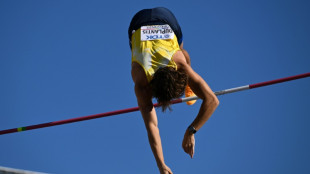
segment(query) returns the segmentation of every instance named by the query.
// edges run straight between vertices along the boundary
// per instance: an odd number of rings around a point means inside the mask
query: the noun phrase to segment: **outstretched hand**
[[[195,139],[194,134],[190,134],[187,129],[186,132],[185,132],[182,144],[183,149],[185,152],[185,153],[189,154],[191,158],[193,158],[195,149]]]
[[[166,165],[162,168],[160,168],[160,174],[173,174],[170,168]]]

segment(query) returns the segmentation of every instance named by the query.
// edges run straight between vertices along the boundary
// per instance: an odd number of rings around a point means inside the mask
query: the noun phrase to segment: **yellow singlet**
[[[146,26],[142,27],[134,32],[132,36],[132,62],[136,62],[142,66],[146,74],[148,82],[152,80],[154,74],[159,68],[164,67],[172,67],[177,69],[177,65],[172,59],[173,55],[179,50],[180,50],[177,38],[173,32],[168,25],[162,26],[164,25],[157,25],[153,26]],[[168,26],[168,30],[166,27],[164,26]]]

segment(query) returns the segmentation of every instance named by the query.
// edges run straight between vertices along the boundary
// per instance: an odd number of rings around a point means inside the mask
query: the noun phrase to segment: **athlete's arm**
[[[184,55],[180,50],[174,58],[174,61],[178,64],[178,68],[183,70],[188,74],[189,80],[188,84],[196,95],[200,98],[201,98],[203,102],[202,103],[198,114],[194,120],[191,124],[197,131],[200,129],[211,116],[219,104],[219,101],[216,96],[202,77],[197,74],[191,67],[191,66],[187,64]],[[192,158],[194,154],[194,152],[195,141],[194,134],[189,134],[188,130],[186,130],[183,141],[182,145],[185,152],[188,153]]]
[[[186,60],[186,63],[191,66],[191,64],[190,57],[188,53],[183,47],[183,41],[180,46],[181,51],[183,54]]]
[[[148,135],[149,143],[150,145],[157,163],[157,165],[161,173],[165,173],[169,174],[169,172],[172,173],[170,169],[165,165],[162,147],[161,140],[158,127],[158,122],[156,112],[153,106],[152,99],[152,93],[149,85],[146,79],[145,74],[142,68],[137,63],[133,63],[132,66],[132,77],[135,84],[135,92],[137,99],[139,108],[143,118]]]

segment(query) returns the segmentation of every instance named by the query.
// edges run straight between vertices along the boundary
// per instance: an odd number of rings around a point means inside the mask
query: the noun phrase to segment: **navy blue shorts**
[[[132,20],[128,29],[129,42],[130,41],[131,42],[132,31],[134,30],[138,30],[141,26],[154,25],[163,25],[168,24],[174,32],[178,40],[179,45],[181,45],[183,38],[181,27],[179,25],[176,18],[172,12],[168,9],[163,7],[158,7],[156,8],[148,9],[144,9],[135,14]],[[131,43],[130,46],[131,48]]]

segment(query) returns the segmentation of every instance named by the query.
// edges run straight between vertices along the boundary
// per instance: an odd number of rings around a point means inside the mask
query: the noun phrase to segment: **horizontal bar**
[[[133,107],[131,108],[130,108],[114,111],[98,114],[86,116],[57,121],[28,126],[10,129],[2,130],[0,131],[0,135],[18,132],[41,128],[54,126],[59,125],[88,120],[105,117],[122,114],[132,112],[138,111],[140,107]],[[224,90],[215,92],[215,95],[219,96],[220,95],[237,92],[249,89],[251,89],[283,82],[308,77],[310,76],[310,73],[304,73],[306,74],[302,74],[294,76],[279,79],[248,85],[247,85],[229,89]],[[192,100],[195,100],[200,99],[196,96],[192,96],[194,97],[189,97],[180,99],[172,100],[170,103],[175,104]],[[160,106],[156,103],[153,107],[158,107]]]
[[[310,73],[303,73],[305,74],[301,74],[293,76],[282,78],[274,80],[258,83],[249,85],[250,89],[261,87],[274,84],[279,83],[290,81],[292,80],[296,80],[302,78],[309,77],[310,75]]]
[[[215,95],[217,95],[217,96],[226,94],[231,93],[237,92],[250,89],[249,86],[250,85],[244,85],[246,86],[242,86],[233,88],[220,91],[216,92],[215,91]]]

